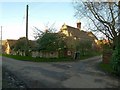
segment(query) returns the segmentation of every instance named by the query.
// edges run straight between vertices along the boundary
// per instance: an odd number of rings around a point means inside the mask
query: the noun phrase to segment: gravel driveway
[[[113,88],[120,87],[119,85],[120,83],[118,79],[114,77],[110,76],[109,76],[103,72],[98,69],[97,68],[97,63],[101,61],[102,60],[100,56],[98,56],[96,57],[90,58],[83,61],[67,62],[52,62],[48,63],[42,62],[36,62],[20,61],[4,57],[2,58],[3,60],[3,67],[10,71],[11,72],[18,78],[22,80],[27,86],[27,87],[32,88]]]

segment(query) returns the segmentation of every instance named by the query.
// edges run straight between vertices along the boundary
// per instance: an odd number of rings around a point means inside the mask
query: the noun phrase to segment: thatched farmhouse
[[[61,34],[63,39],[64,39],[65,43],[66,43],[65,50],[64,52],[66,56],[73,56],[75,52],[80,51],[80,49],[78,48],[85,46],[85,44],[84,43],[88,44],[86,46],[92,46],[92,49],[97,49],[98,47],[98,42],[97,44],[98,39],[97,38],[92,32],[88,32],[81,30],[81,22],[78,22],[76,26],[78,27],[74,27],[64,24],[63,24],[60,30],[57,34]],[[31,48],[31,51],[30,49],[32,57],[48,57],[46,58],[53,57],[58,57],[59,55],[59,51],[38,51],[36,47],[36,45],[38,45],[36,41],[32,41],[30,39],[31,46],[30,44]],[[6,39],[8,40],[3,40],[2,43],[2,53],[7,54],[14,54],[14,55],[18,53],[16,51],[15,53],[14,47],[15,45],[18,40],[14,40]],[[19,54],[22,55],[24,54]],[[87,48],[86,49],[87,51]],[[82,51],[81,52],[82,54]]]
[[[75,54],[73,53],[77,51],[77,48],[76,48],[79,43],[91,42],[92,47],[93,49],[97,49],[98,47],[97,43],[98,45],[97,41],[98,41],[97,37],[91,32],[88,32],[81,30],[81,22],[78,22],[76,26],[77,26],[77,28],[64,24],[62,26],[59,32],[60,33],[65,35],[66,36],[62,38],[64,38],[67,45],[67,50],[68,48],[67,54],[70,55]],[[82,45],[81,43],[80,45]]]

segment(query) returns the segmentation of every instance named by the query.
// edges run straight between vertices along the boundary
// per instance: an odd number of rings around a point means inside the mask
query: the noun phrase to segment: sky
[[[77,18],[74,17],[75,11],[73,6],[72,1],[70,2],[1,2],[0,5],[0,10],[2,14],[0,14],[1,15],[0,24],[2,27],[2,38],[3,40],[8,39],[19,39],[21,37],[25,36],[26,32],[25,29],[26,31],[25,25],[26,21],[26,5],[29,5],[29,10],[28,23],[29,27],[28,31],[28,38],[32,40],[34,40],[34,36],[36,36],[33,34],[35,29],[34,30],[34,26],[38,28],[43,31],[48,27],[46,26],[50,27],[51,26],[57,29],[57,31],[59,31],[61,27],[64,23],[70,26],[76,27]],[[82,26],[84,25],[81,20]]]

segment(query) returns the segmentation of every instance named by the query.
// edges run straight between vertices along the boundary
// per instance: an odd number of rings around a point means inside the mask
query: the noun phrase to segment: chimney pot
[[[77,23],[77,27],[80,31],[81,27],[81,22],[79,20]]]

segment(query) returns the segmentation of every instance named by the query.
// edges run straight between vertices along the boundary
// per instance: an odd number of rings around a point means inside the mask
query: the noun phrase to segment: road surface
[[[97,68],[98,63],[102,60],[100,56],[96,56],[98,57],[92,57],[94,58],[87,59],[83,61],[67,62],[46,62],[35,62],[21,61],[12,59],[5,57],[1,58],[3,59],[3,67],[10,71],[10,72],[14,73],[14,75],[23,81],[27,86],[27,87],[32,88],[113,88],[120,87],[119,85],[120,83],[118,79],[114,77],[110,76],[109,76],[102,71]]]

